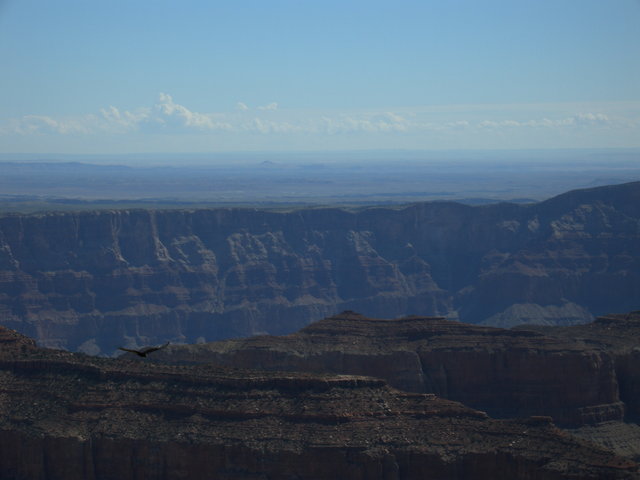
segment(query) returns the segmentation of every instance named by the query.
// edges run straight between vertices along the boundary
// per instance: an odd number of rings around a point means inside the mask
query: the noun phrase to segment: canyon
[[[114,359],[38,347],[32,339],[0,326],[0,477],[8,479],[163,479],[256,478],[289,479],[353,478],[406,479],[433,478],[456,480],[480,478],[558,479],[638,479],[638,465],[634,460],[578,438],[555,426],[549,416],[494,420],[483,412],[431,394],[405,392],[389,387],[384,380],[361,376],[295,372],[274,372],[205,365],[164,364],[130,359],[128,355]]]
[[[34,338],[39,345],[106,356],[114,355],[118,346],[132,347],[163,342],[196,343],[261,334],[283,335],[344,310],[355,310],[369,317],[394,318],[410,315],[442,316],[467,323],[509,327],[520,324],[570,325],[584,323],[609,312],[634,310],[640,308],[640,182],[569,192],[542,202],[524,205],[501,203],[474,207],[451,202],[427,202],[399,207],[354,209],[317,208],[274,211],[253,209],[127,210],[4,215],[0,217],[0,323]]]
[[[331,373],[337,375],[363,375],[382,379],[402,391],[436,395],[488,413],[491,417],[504,419],[545,418],[563,428],[565,432],[635,461],[640,460],[640,372],[639,366],[640,311],[602,316],[589,324],[561,327],[529,325],[506,329],[465,324],[438,317],[405,317],[393,320],[367,318],[353,311],[346,311],[312,324],[293,334],[282,336],[261,336],[195,345],[174,345],[154,356],[150,361],[172,364],[237,367],[284,372]]]
[[[361,375],[382,378],[392,386],[407,392],[436,394],[502,418],[550,415],[557,424],[576,426],[638,418],[640,374],[637,364],[640,312],[602,317],[585,327],[591,331],[605,328],[616,346],[595,343],[587,338],[576,339],[574,334],[553,334],[555,327],[548,327],[544,333],[523,329],[504,329],[465,324],[438,317],[407,317],[393,320],[371,319],[350,310],[314,323],[293,334],[282,336],[260,336],[194,345],[174,345],[155,354],[151,361],[190,364],[201,364],[264,370]],[[578,327],[565,327],[569,333]]]

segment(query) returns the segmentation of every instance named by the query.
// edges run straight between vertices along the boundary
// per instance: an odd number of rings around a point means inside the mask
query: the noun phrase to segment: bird
[[[127,352],[133,353],[141,357],[145,357],[149,354],[153,352],[157,351],[166,347],[171,343],[169,341],[163,345],[159,346],[150,346],[144,347],[140,349],[130,349],[122,347],[118,347],[118,349]]]

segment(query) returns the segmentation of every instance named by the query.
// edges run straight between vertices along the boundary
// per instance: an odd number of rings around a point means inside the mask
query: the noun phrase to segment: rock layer
[[[348,308],[371,316],[391,318],[409,314],[444,315],[470,323],[485,323],[506,326],[525,322],[570,324],[590,321],[594,315],[640,308],[640,182],[568,193],[531,206],[500,204],[478,207],[442,202],[416,204],[402,208],[373,208],[356,211],[313,209],[280,212],[234,209],[156,211],[142,210],[0,216],[0,322],[35,338],[40,344],[97,354],[112,354],[119,343],[131,346],[172,340],[190,343],[263,333],[280,334],[291,332],[317,319]]]
[[[506,417],[537,415],[551,415],[558,423],[579,425],[611,420],[622,420],[625,409],[620,397],[614,357],[606,351],[569,339],[562,339],[527,331],[518,331],[464,324],[436,317],[408,317],[395,320],[371,319],[350,311],[313,323],[297,333],[284,336],[264,336],[187,346],[174,346],[158,355],[155,359],[187,363],[201,363],[285,371],[326,372],[363,375],[384,378],[390,385],[406,391],[433,393],[488,412],[493,416]],[[626,377],[620,380],[625,386]]]
[[[621,400],[625,402],[628,417],[636,422],[640,420],[640,310],[623,314],[610,314],[599,318],[593,323],[568,327],[555,327],[533,326],[520,327],[521,330],[536,331],[555,338],[580,342],[608,353],[613,358],[618,379]]]
[[[41,349],[15,333],[0,327],[0,476],[5,479],[62,478],[72,480],[185,478],[191,480],[215,478],[319,479],[323,478],[396,479],[446,478],[450,480],[480,478],[559,479],[638,478],[638,464],[590,444],[584,443],[560,431],[545,418],[533,418],[522,421],[489,419],[484,413],[432,395],[405,393],[389,388],[383,381],[364,377],[246,371],[202,366],[177,366],[101,358]]]

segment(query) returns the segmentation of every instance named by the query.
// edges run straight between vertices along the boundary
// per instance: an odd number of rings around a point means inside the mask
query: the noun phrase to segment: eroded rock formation
[[[0,221],[0,322],[35,338],[40,344],[97,354],[112,354],[118,345],[133,346],[170,340],[190,343],[263,333],[280,334],[294,331],[312,321],[349,308],[375,317],[392,318],[409,314],[444,315],[467,322],[508,326],[527,322],[568,324],[589,322],[594,315],[639,308],[640,291],[640,182],[573,192],[533,205],[500,204],[478,207],[442,202],[416,204],[402,208],[372,208],[354,212],[337,209],[309,209],[280,213],[247,209],[224,209],[185,211],[155,211],[143,210],[1,216]]]
[[[594,323],[565,327],[525,326],[519,330],[535,331],[551,337],[584,343],[607,353],[613,358],[618,379],[621,400],[625,402],[628,417],[636,421],[640,420],[640,310],[623,314],[611,314],[598,318]]]
[[[558,423],[578,425],[624,419],[624,406],[621,400],[621,387],[625,401],[636,402],[624,389],[630,389],[627,375],[616,375],[616,358],[608,351],[571,338],[560,338],[524,330],[511,330],[465,324],[436,317],[408,317],[395,320],[370,319],[354,312],[347,312],[316,322],[296,333],[284,336],[263,336],[187,346],[175,346],[157,356],[157,360],[188,363],[214,363],[220,365],[288,371],[324,372],[364,375],[383,378],[391,385],[406,391],[433,393],[488,412],[493,416],[514,417],[533,415],[551,415]]]
[[[484,413],[432,395],[405,393],[390,388],[381,380],[355,376],[247,371],[207,366],[180,366],[101,358],[37,348],[32,341],[0,327],[0,477],[7,480],[53,478],[69,480],[134,479],[288,478],[412,479],[435,478],[447,479],[506,478],[533,479],[617,479],[638,478],[638,465],[594,445],[580,441],[557,429],[546,417],[523,420],[492,420]]]

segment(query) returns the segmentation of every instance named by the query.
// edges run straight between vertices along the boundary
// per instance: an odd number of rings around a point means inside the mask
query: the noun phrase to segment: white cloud
[[[91,135],[96,139],[101,135],[138,135],[137,144],[145,144],[143,135],[161,133],[168,136],[188,133],[192,142],[197,135],[204,142],[245,145],[278,144],[286,136],[288,144],[311,142],[316,145],[364,146],[390,144],[396,146],[413,145],[447,145],[454,148],[474,142],[483,146],[526,145],[552,145],[554,141],[581,145],[588,137],[608,145],[621,139],[629,145],[637,145],[635,138],[640,138],[640,103],[625,106],[601,104],[535,106],[444,106],[416,108],[383,109],[376,111],[298,111],[280,108],[276,102],[251,109],[240,101],[228,112],[203,113],[176,102],[170,94],[161,93],[154,105],[129,110],[112,106],[101,109],[98,113],[60,118],[50,115],[28,115],[0,123],[0,135],[21,137],[26,145],[30,135],[68,136]]]
[[[603,126],[610,125],[612,122],[610,118],[606,114],[598,113],[581,113],[573,117],[576,124],[581,125],[598,125]]]
[[[31,135],[36,134],[59,134],[63,135],[74,134],[86,134],[92,132],[87,122],[75,119],[55,119],[51,117],[42,115],[26,115],[17,120],[11,120],[7,126],[3,127],[0,131],[5,134]],[[87,116],[88,119],[93,116]]]
[[[240,127],[242,131],[264,134],[275,133],[283,134],[300,133],[308,131],[305,127],[299,125],[295,125],[289,122],[281,122],[266,120],[257,117],[255,117],[247,122],[243,123]]]
[[[256,108],[259,110],[266,111],[274,111],[278,109],[278,105],[275,101],[264,106],[260,106]]]
[[[608,115],[601,113],[580,113],[566,117],[554,119],[550,119],[545,117],[541,119],[534,119],[522,121],[506,119],[497,121],[493,120],[485,120],[478,122],[477,127],[485,129],[518,128],[548,128],[553,129],[579,127],[604,127],[612,125],[615,123]],[[634,122],[629,122],[621,119],[618,123],[621,127],[628,126],[632,126]]]
[[[456,121],[448,122],[444,124],[445,128],[453,129],[458,130],[467,128],[470,126],[470,122],[466,120],[460,120]]]
[[[194,112],[179,104],[175,103],[170,95],[160,92],[159,101],[156,107],[160,115],[159,119],[162,123],[166,123],[171,119],[177,119],[180,126],[191,127],[202,130],[226,129],[230,126],[224,123],[215,121],[210,115]]]
[[[418,125],[395,113],[391,112],[385,112],[381,113],[369,113],[357,115],[340,115],[336,117],[331,117],[325,116],[321,118],[320,125],[320,130],[329,134],[352,133],[361,132],[365,133],[400,132],[406,132],[414,128]]]
[[[150,120],[150,113],[148,109],[141,109],[136,112],[124,111],[122,112],[117,108],[111,105],[108,109],[101,109],[102,117],[106,123],[102,127],[103,129],[108,130],[112,129],[112,127],[119,127],[119,130],[124,131],[136,130],[140,124]]]

